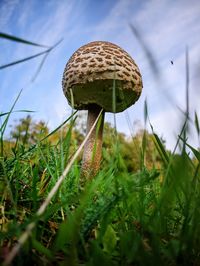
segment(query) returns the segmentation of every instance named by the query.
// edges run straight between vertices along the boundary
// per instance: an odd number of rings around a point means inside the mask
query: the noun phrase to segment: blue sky
[[[54,128],[70,115],[71,109],[63,95],[61,83],[64,67],[72,53],[82,45],[95,40],[103,40],[115,43],[122,47],[134,58],[142,73],[144,86],[142,95],[136,104],[129,108],[127,112],[117,114],[117,129],[128,134],[135,133],[139,126],[143,126],[143,112],[145,98],[148,102],[150,119],[155,131],[167,141],[167,147],[172,149],[184,117],[176,106],[185,110],[185,50],[187,45],[189,50],[190,82],[190,115],[193,120],[195,110],[200,115],[200,74],[200,0],[194,0],[95,0],[42,0],[0,0],[0,28],[2,32],[18,36],[41,44],[54,45],[59,39],[64,38],[63,42],[54,50],[49,55],[38,77],[34,82],[30,82],[42,58],[38,58],[0,71],[0,112],[8,111],[20,90],[24,89],[15,109],[26,109],[36,111],[33,116],[35,120],[44,119],[50,128]],[[35,54],[44,49],[20,44],[0,39],[0,65]],[[160,72],[159,79],[154,74],[144,51],[137,39],[130,30],[130,23],[136,27],[153,54]],[[194,145],[198,145],[197,136],[191,131],[189,142]],[[114,115],[106,114],[106,120],[112,122]],[[130,118],[132,125],[131,130],[127,122],[127,113]],[[23,115],[13,114],[12,120]],[[195,126],[191,122],[191,130]],[[170,64],[171,59],[175,64]]]

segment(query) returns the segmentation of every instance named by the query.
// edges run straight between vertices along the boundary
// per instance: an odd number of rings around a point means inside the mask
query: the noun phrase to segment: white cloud
[[[10,20],[17,6],[18,5],[20,0],[13,0],[5,1],[7,0],[2,0],[0,7],[0,27],[1,31],[4,31],[5,29],[5,27],[8,31],[7,24]],[[11,31],[7,32],[8,33]]]

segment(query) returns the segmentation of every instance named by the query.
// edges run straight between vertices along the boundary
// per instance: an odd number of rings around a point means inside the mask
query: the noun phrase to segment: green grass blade
[[[198,116],[195,110],[195,126],[197,131],[198,137],[200,134],[200,128],[199,123]]]
[[[12,113],[20,112],[31,113],[35,112],[36,111],[26,110],[15,110],[17,111],[12,111]],[[2,117],[9,114],[11,112],[7,112],[3,113],[0,113],[0,117]]]
[[[15,106],[22,92],[22,89],[21,89],[18,95],[11,108],[7,115],[7,116],[4,121],[0,128],[0,155],[3,156],[3,139],[4,133],[6,129],[6,127],[8,123],[11,113],[12,113]]]
[[[163,160],[163,161],[167,166],[169,162],[169,157],[166,151],[164,146],[160,140],[160,139],[156,133],[153,133],[154,138],[154,142],[160,155]]]
[[[49,48],[49,46],[43,45],[37,43],[31,42],[27,40],[11,35],[4,33],[0,32],[0,38],[2,38],[12,41],[21,43],[30,45],[35,46],[47,48]]]
[[[25,62],[40,56],[49,52],[49,48],[48,50],[44,51],[28,57],[12,62],[7,64],[3,65],[0,66],[0,70],[3,69],[8,68],[6,67],[11,67],[11,66]]]
[[[7,116],[2,125],[0,128],[1,135],[3,135],[5,131],[9,118],[11,114],[12,113],[15,106],[22,92],[22,89],[21,89],[18,95],[11,108],[7,115]]]
[[[47,58],[49,54],[49,52],[45,54],[38,67],[32,79],[31,78],[31,82],[34,82],[39,74]]]
[[[52,50],[58,45],[61,43],[59,42],[62,42],[63,39],[60,39],[62,40],[58,41],[55,45],[48,49],[44,51],[28,57],[12,62],[7,64],[3,65],[0,66],[0,70],[3,69],[8,68],[6,67],[10,67],[14,65],[28,61],[33,59],[42,55],[47,54]],[[39,66],[39,69],[41,69],[41,66]]]
[[[63,126],[71,119],[72,119],[72,118],[78,111],[77,110],[69,117],[61,124],[55,129],[42,139],[39,141],[41,142],[48,138],[56,132]],[[76,117],[75,118],[76,120]]]
[[[146,57],[147,57],[152,68],[153,72],[154,73],[157,78],[159,73],[160,73],[159,69],[152,52],[148,47],[148,46],[142,36],[140,32],[136,27],[131,24],[129,25],[130,27],[132,32],[139,42],[142,48],[145,53]]]
[[[148,117],[148,108],[147,99],[145,99],[144,106],[144,119],[145,127],[146,129],[146,124]]]
[[[36,239],[32,238],[31,241],[33,248],[34,248],[40,253],[46,256],[47,258],[52,259],[52,255],[53,256],[51,251],[38,241]]]
[[[166,166],[169,164],[169,157],[163,144],[158,136],[154,131],[153,127],[149,119],[149,123],[154,137],[153,140],[156,147],[163,161]]]
[[[55,133],[70,120],[71,120],[73,116],[78,112],[76,110],[71,116],[67,118],[64,122],[55,129],[49,133],[49,134],[40,140],[39,140],[37,144],[32,145],[29,149],[25,150],[24,151],[20,156],[20,158],[22,158],[27,154],[31,152],[33,152],[33,150],[38,148],[41,142],[42,142],[47,139],[52,135]],[[18,159],[16,158],[13,159],[14,161]]]
[[[198,160],[200,163],[200,152],[196,149],[194,148],[186,142],[186,140],[180,136],[179,137],[187,147],[189,147],[195,156]]]
[[[52,49],[53,49],[62,42],[63,39],[62,39],[58,41],[55,45],[51,47],[47,53],[45,54],[38,67],[32,79],[31,78],[31,82],[34,82],[39,74],[46,60]]]

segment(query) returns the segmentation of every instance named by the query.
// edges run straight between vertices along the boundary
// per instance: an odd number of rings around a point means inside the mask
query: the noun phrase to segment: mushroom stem
[[[100,167],[102,148],[103,127],[104,123],[104,116],[105,112],[103,111],[99,122],[94,129],[91,134],[84,147],[84,148],[81,171],[81,176],[84,178],[91,178],[97,174]],[[98,116],[102,108],[97,105],[90,105],[92,106],[88,109],[87,126],[87,133],[89,132],[91,128]]]

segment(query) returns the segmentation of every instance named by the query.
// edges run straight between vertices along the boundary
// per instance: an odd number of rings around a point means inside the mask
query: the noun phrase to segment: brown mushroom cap
[[[96,41],[87,44],[81,47],[72,55],[67,64],[64,71],[62,83],[64,93],[70,105],[72,105],[72,98],[70,90],[72,91],[75,109],[83,110],[87,110],[91,104],[96,104],[103,108],[107,112],[113,112],[113,88],[115,88],[116,101],[115,108],[115,112],[121,112],[136,102],[142,92],[142,78],[138,67],[130,55],[117,45],[108,42]]]

